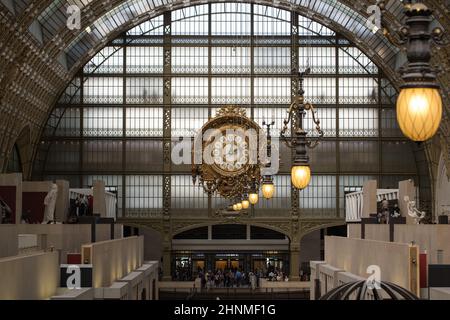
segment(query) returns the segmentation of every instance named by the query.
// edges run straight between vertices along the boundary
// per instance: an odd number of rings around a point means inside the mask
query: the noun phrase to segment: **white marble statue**
[[[407,204],[407,207],[408,215],[415,219],[416,224],[419,224],[421,220],[425,217],[426,213],[423,211],[418,210],[416,206],[416,202],[412,200],[409,199],[409,196],[404,196],[404,200]]]
[[[50,190],[46,196],[44,200],[45,209],[43,223],[53,222],[54,220],[54,215],[57,197],[58,191],[58,186],[55,184],[53,184]]]

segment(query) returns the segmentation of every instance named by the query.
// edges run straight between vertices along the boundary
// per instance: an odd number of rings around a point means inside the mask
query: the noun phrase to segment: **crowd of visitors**
[[[383,224],[389,223],[390,218],[395,218],[400,217],[400,208],[399,208],[397,203],[395,203],[392,207],[389,202],[385,197],[381,202],[379,211],[377,215],[377,219],[378,223]]]
[[[259,287],[260,281],[261,278],[265,278],[271,281],[288,281],[288,277],[281,270],[273,268],[267,271],[260,270],[256,269],[255,271],[245,272],[238,268],[233,268],[226,270],[218,269],[213,272],[209,270],[205,272],[199,268],[198,276],[201,280],[202,288],[225,288],[248,287],[255,288]]]
[[[93,213],[93,197],[90,195],[84,195],[80,194],[74,199],[70,199],[70,217],[74,219],[77,217],[84,216],[92,215]]]

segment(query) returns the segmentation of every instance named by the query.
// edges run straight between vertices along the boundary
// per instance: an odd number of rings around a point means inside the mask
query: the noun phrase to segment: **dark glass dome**
[[[369,285],[368,281],[362,279],[361,281],[349,282],[335,288],[323,295],[319,300],[351,300],[350,296],[356,292],[356,296],[355,300],[367,300],[367,293],[371,294],[374,300],[384,300],[388,299],[395,300],[419,300],[419,297],[418,297],[409,291],[397,285],[390,282],[386,282],[380,281],[378,290],[375,286]]]

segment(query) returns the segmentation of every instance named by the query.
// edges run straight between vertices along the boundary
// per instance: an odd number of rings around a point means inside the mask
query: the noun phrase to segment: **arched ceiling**
[[[10,151],[24,126],[30,125],[31,142],[35,147],[39,142],[40,136],[47,119],[59,96],[79,69],[100,49],[122,32],[146,20],[163,12],[185,6],[211,2],[204,0],[109,0],[102,1],[79,0],[0,0],[0,25],[3,31],[0,37],[0,134],[0,169],[5,169]],[[396,71],[399,60],[399,50],[390,44],[380,33],[373,34],[364,26],[368,16],[367,7],[376,2],[367,0],[354,1],[344,0],[259,0],[250,2],[274,6],[298,12],[315,20],[344,35],[353,42],[376,63],[381,67],[388,78],[395,83],[400,83]],[[434,50],[434,63],[444,71],[438,74],[447,111],[439,134],[445,150],[449,150],[450,140],[449,100],[450,96],[450,45]],[[450,0],[424,0],[426,4],[434,10],[436,18],[448,34],[450,30]],[[385,26],[391,28],[399,27],[403,18],[401,1],[389,0],[387,4],[387,10],[383,16]],[[77,4],[82,10],[82,29],[69,30],[66,26],[65,8],[72,4]],[[25,177],[29,175],[30,167],[24,171]],[[30,163],[32,158],[23,160]]]

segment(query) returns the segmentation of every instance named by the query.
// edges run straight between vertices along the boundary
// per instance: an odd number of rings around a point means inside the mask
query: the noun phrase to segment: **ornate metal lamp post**
[[[295,148],[295,153],[293,161],[293,165],[291,171],[291,176],[292,184],[298,189],[303,189],[307,187],[311,178],[311,172],[306,148],[314,148],[318,143],[320,138],[322,138],[324,134],[320,127],[320,121],[317,117],[314,107],[309,103],[305,103],[304,98],[304,93],[303,84],[305,75],[310,73],[310,69],[309,67],[303,72],[298,72],[299,87],[298,92],[288,110],[288,118],[283,121],[284,125],[280,134],[282,138],[290,148]],[[307,134],[303,126],[303,121],[307,111],[311,112],[316,131],[318,132],[318,139],[315,141],[307,140]],[[293,132],[290,140],[286,136],[290,122]]]
[[[443,30],[438,27],[430,31],[430,26],[433,20],[432,16],[432,12],[425,4],[418,2],[412,4],[409,0],[404,7],[406,18],[405,24],[398,32],[399,41],[395,40],[385,28],[384,33],[393,44],[399,47],[406,45],[407,57],[407,62],[400,70],[400,74],[405,83],[400,86],[401,90],[397,102],[397,120],[402,131],[407,137],[414,141],[421,142],[429,139],[435,134],[439,127],[442,116],[442,100],[439,91],[440,87],[436,80],[436,70],[430,65],[431,55],[431,41],[438,45],[443,45]],[[378,4],[382,11],[385,7],[383,1]]]
[[[274,186],[273,179],[272,175],[267,174],[263,176],[262,181],[262,187],[261,187],[264,198],[269,199],[273,197],[275,189]],[[263,126],[266,126],[267,140],[267,156],[269,160],[268,161],[264,167],[269,168],[271,165],[270,158],[271,160],[271,141],[270,128],[275,124],[274,120],[267,124],[264,120],[263,122]]]

